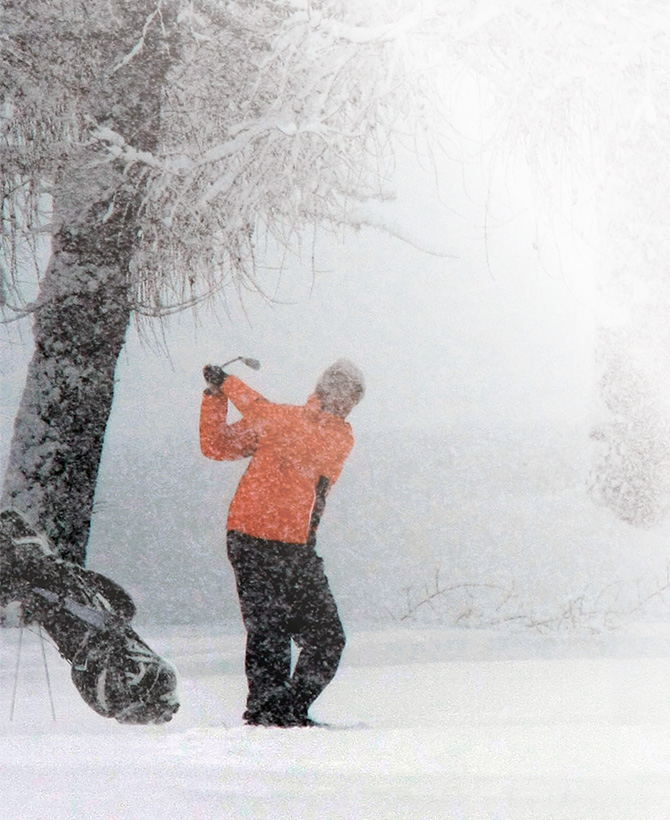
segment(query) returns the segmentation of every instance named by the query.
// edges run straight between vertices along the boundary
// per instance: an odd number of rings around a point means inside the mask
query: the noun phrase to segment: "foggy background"
[[[232,288],[211,308],[131,331],[118,368],[115,403],[108,427],[89,550],[89,566],[114,578],[134,594],[140,622],[240,624],[236,596],[224,545],[227,507],[246,462],[209,462],[199,453],[198,422],[203,365],[242,355],[260,358],[263,367],[257,374],[236,364],[234,371],[273,402],[304,403],[322,369],[342,355],[353,359],[367,375],[367,395],[350,416],[356,439],[354,451],[329,499],[318,543],[347,628],[398,623],[439,573],[440,584],[482,584],[494,592],[482,605],[494,614],[500,604],[497,588],[515,591],[504,612],[551,613],[586,590],[595,599],[603,589],[654,583],[666,570],[665,532],[634,530],[591,502],[585,491],[591,456],[589,436],[595,398],[594,369],[597,251],[576,233],[585,225],[546,226],[518,169],[497,178],[485,167],[442,161],[436,175],[407,154],[400,155],[396,201],[380,206],[375,216],[410,242],[371,228],[340,236],[321,234],[305,238],[301,254],[268,247],[260,283],[266,295]],[[5,326],[0,350],[2,381],[0,440],[3,469],[32,340],[26,322]],[[412,624],[459,620],[469,603],[458,600],[452,612],[445,594],[415,612]]]

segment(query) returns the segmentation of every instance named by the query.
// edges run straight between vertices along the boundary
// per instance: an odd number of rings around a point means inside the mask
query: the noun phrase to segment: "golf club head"
[[[251,369],[256,370],[260,370],[261,364],[259,360],[253,358],[241,357],[242,362]]]
[[[234,358],[227,361],[222,365],[219,366],[223,369],[229,365],[237,361],[241,361],[247,366],[252,369],[256,370],[260,369],[261,365],[260,361],[256,359],[240,356]]]

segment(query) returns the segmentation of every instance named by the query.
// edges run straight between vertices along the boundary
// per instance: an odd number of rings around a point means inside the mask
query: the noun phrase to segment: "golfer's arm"
[[[244,416],[269,403],[262,395],[248,386],[240,379],[233,375],[229,375],[225,380],[222,386],[223,393],[234,405],[239,412]]]
[[[250,420],[245,418],[233,424],[227,424],[227,399],[224,394],[216,395],[210,395],[204,394],[202,399],[199,430],[201,451],[208,458],[216,460],[233,460],[247,457],[253,454],[256,448],[257,437]]]

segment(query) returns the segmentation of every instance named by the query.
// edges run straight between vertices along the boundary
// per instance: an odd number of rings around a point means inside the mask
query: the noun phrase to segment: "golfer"
[[[316,551],[316,533],[327,495],[340,474],[353,445],[351,426],[344,420],[365,394],[362,372],[348,360],[338,360],[323,373],[305,405],[295,406],[272,403],[234,376],[211,364],[203,369],[207,386],[201,403],[200,438],[203,455],[216,460],[251,459],[230,506],[227,524],[227,550],[234,572],[247,639],[245,665],[249,693],[243,720],[250,725],[290,727],[315,725],[307,711],[336,673],[345,643],[345,635],[321,560]],[[241,412],[241,420],[228,423],[228,400]],[[291,673],[291,640],[301,649],[294,669]]]

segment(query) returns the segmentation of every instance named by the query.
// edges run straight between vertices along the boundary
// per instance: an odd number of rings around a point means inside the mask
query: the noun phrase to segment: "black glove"
[[[210,385],[216,388],[220,388],[228,375],[221,367],[214,365],[206,365],[203,369],[203,375],[206,382]]]

